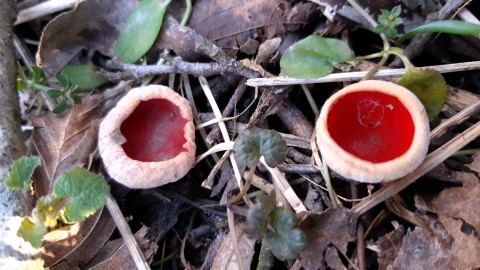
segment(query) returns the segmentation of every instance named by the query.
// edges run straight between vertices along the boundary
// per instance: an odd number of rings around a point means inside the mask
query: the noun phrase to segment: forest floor
[[[478,110],[480,106],[480,35],[422,34],[400,43],[396,37],[431,20],[455,19],[478,23],[480,4],[475,1],[358,1],[359,7],[351,7],[356,1],[329,0],[301,1],[273,0],[195,0],[191,7],[179,0],[163,6],[161,1],[140,11],[135,0],[86,0],[77,5],[71,1],[17,1],[19,13],[14,29],[15,47],[23,89],[19,93],[23,127],[29,154],[41,157],[42,165],[35,171],[33,189],[35,200],[49,193],[57,177],[79,166],[104,176],[111,190],[104,207],[81,223],[60,222],[44,236],[41,250],[45,268],[54,269],[229,269],[390,269],[480,269],[480,127]],[[384,57],[386,45],[398,48],[412,65],[441,72],[446,83],[446,97],[430,89],[425,98],[441,105],[431,118],[428,156],[399,179],[386,183],[361,183],[323,166],[316,139],[318,129],[317,118],[326,100],[340,89],[366,78],[396,82],[405,74],[401,60],[393,54]],[[153,84],[166,85],[187,99],[192,109],[195,132],[196,158],[189,171],[177,181],[152,188],[129,188],[117,182],[97,147],[99,125],[125,93],[134,88]],[[352,50],[349,61],[333,61],[340,49],[333,43],[325,44],[326,74],[306,78],[304,67],[318,68],[314,47],[293,55],[293,61],[286,60],[293,44],[311,35],[334,39]],[[371,31],[382,9],[391,11],[400,2],[398,33],[388,37]],[[126,53],[119,52],[119,37],[135,11],[143,26],[132,31],[142,35],[124,40]],[[131,172],[129,182],[142,177],[138,171]],[[137,59],[124,60],[146,47]],[[36,79],[31,66],[42,67]],[[291,79],[285,74],[297,74],[303,78]],[[423,84],[437,85],[438,81],[424,80]],[[171,137],[182,137],[180,128]],[[170,174],[156,170],[153,175]],[[153,34],[152,45],[145,42]],[[392,151],[395,145],[380,151]],[[166,14],[157,11],[166,7]],[[374,54],[378,57],[359,57]]]

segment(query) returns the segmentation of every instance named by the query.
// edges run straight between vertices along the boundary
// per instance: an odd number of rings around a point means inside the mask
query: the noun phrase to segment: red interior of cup
[[[122,146],[127,155],[133,159],[146,162],[151,162],[164,161],[170,159],[187,150],[183,146],[186,142],[184,134],[184,128],[188,120],[182,117],[179,109],[176,105],[169,101],[164,99],[154,99],[146,101],[142,101],[130,115],[122,124],[120,129],[127,142]]]
[[[379,92],[364,90],[366,91],[353,92],[342,96],[336,101],[332,105],[328,114],[327,125],[328,132],[335,142],[346,151],[361,159],[376,163],[385,162],[399,157],[409,149],[412,143],[415,130],[413,121],[409,112],[399,99],[391,95]]]

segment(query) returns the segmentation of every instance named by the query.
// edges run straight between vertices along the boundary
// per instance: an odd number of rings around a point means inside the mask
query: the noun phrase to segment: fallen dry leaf
[[[400,225],[392,231],[378,238],[376,245],[379,250],[377,254],[378,257],[377,260],[379,267],[379,269],[387,269],[387,266],[393,264],[398,254],[401,247],[403,238],[405,234],[405,230],[403,226]]]
[[[42,67],[45,73],[49,75],[57,74],[72,58],[76,54],[81,50],[85,48],[96,50],[108,56],[112,55],[113,46],[117,39],[121,28],[128,17],[137,5],[138,0],[122,0],[118,1],[110,0],[90,0],[80,2],[76,8],[71,11],[62,14],[52,20],[43,30],[38,51],[36,56],[37,64]]]
[[[85,221],[79,225],[81,226],[79,234],[86,239],[80,241],[79,245],[65,247],[57,241],[51,243],[52,246],[57,246],[56,250],[59,250],[60,254],[69,251],[69,253],[63,258],[58,258],[58,253],[53,252],[58,259],[62,259],[60,263],[54,262],[55,265],[49,269],[54,270],[66,269],[63,265],[67,265],[70,267],[80,267],[84,265],[94,257],[97,253],[105,244],[111,236],[116,226],[108,211],[103,210],[100,217],[96,223],[90,223],[93,229],[86,234],[81,231],[88,231],[82,227],[89,226]],[[47,260],[44,266],[49,267],[53,264],[47,265]]]
[[[42,162],[42,166],[35,171],[34,178],[34,185],[36,196],[40,197],[49,193],[51,189],[54,179],[61,174],[76,167],[85,165],[91,152],[94,151],[97,134],[97,130],[99,114],[96,108],[100,101],[100,97],[96,95],[91,95],[84,98],[82,104],[77,105],[69,109],[60,115],[49,113],[41,117],[31,117],[32,124],[34,128],[29,146],[32,154],[41,156]]]
[[[480,217],[479,213],[480,205],[480,187],[479,178],[474,174],[463,172],[456,172],[453,176],[453,178],[461,180],[463,184],[463,187],[448,188],[443,190],[439,195],[429,202],[425,202],[425,209],[440,216],[450,217],[456,219],[461,219],[471,226],[473,226],[477,232],[480,232]]]
[[[463,228],[464,224],[461,220],[454,219],[452,218],[440,217],[440,221],[444,224],[445,228],[454,239],[453,244],[451,248],[452,252],[452,264],[458,269],[480,269],[480,242],[478,238],[478,234],[476,232],[470,233],[464,232]]]
[[[98,253],[85,267],[85,269],[105,270],[116,269],[136,269],[136,266],[123,240],[124,239],[116,239],[107,243]],[[141,249],[143,252],[147,262],[151,262],[152,259],[158,247],[155,242],[146,238],[146,234],[148,233],[148,228],[144,226],[141,229],[135,233],[134,236]]]
[[[474,171],[478,174],[480,174],[480,151],[476,153],[472,156],[473,160],[472,163],[466,165],[468,168]]]
[[[259,39],[260,44],[263,40],[283,35],[288,31],[294,31],[298,29],[309,20],[309,16],[313,15],[317,12],[317,19],[320,11],[314,3],[299,4],[293,8],[289,2],[284,0],[265,0],[259,1],[237,0],[200,0],[195,2],[189,24],[191,28],[203,36],[213,41],[229,55],[233,58],[239,49],[253,39]],[[263,15],[268,13],[268,17]]]
[[[231,230],[222,240],[219,248],[215,257],[211,270],[234,269],[239,269],[233,246],[232,235]],[[238,243],[243,263],[245,264],[245,269],[249,269],[255,253],[254,249],[255,245],[255,240],[248,238],[246,234],[243,233],[243,229],[239,226],[235,224]]]
[[[301,253],[302,265],[305,269],[327,269],[328,266],[334,269],[338,269],[338,259],[343,258],[338,256],[338,252],[346,255],[348,243],[355,240],[355,235],[357,220],[355,213],[349,209],[343,208],[330,208],[321,213],[310,213],[300,222],[299,227],[304,231],[307,236],[308,242],[307,248]],[[329,248],[335,248],[337,252],[336,254]],[[330,263],[335,264],[330,266]],[[337,258],[332,258],[336,256]]]

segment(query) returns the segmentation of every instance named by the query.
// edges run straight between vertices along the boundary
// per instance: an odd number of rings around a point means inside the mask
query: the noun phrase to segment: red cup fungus
[[[347,86],[330,97],[325,103],[316,124],[316,137],[323,160],[327,165],[343,177],[361,182],[375,183],[397,179],[406,175],[414,170],[424,159],[427,153],[430,138],[428,117],[422,104],[412,92],[401,86],[391,82],[368,80]]]
[[[99,151],[106,169],[110,176],[122,184],[131,188],[152,188],[176,181],[184,176],[194,166],[196,146],[194,140],[195,133],[192,118],[191,108],[188,101],[169,88],[161,85],[152,85],[133,89],[128,92],[108,114],[100,124],[99,133]]]

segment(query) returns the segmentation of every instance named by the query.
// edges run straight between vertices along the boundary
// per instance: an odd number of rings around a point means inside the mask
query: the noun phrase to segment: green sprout
[[[403,23],[403,19],[399,17],[401,13],[401,8],[399,4],[398,6],[396,6],[390,11],[383,9],[381,11],[381,15],[378,16],[378,24],[373,30],[374,32],[379,33],[385,33],[388,37],[393,38],[397,37],[398,35],[397,27]]]

